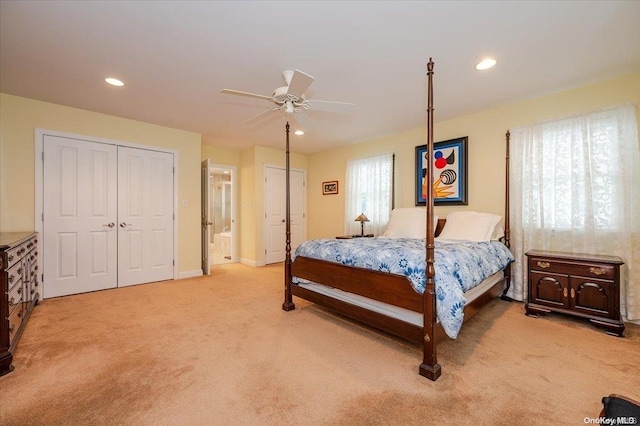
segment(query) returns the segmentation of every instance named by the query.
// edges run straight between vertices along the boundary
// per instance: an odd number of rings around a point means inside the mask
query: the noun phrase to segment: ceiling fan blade
[[[301,98],[304,93],[313,82],[315,78],[303,72],[296,69],[293,74],[291,81],[288,87],[287,94],[291,94],[297,96],[295,97]]]
[[[308,132],[312,130],[312,126],[309,119],[308,118],[305,114],[305,113],[301,111],[294,114],[290,115],[289,115],[298,125],[300,130],[302,130],[306,132]]]
[[[273,98],[270,96],[268,96],[251,93],[228,89],[225,89],[221,90],[221,94],[222,93],[238,95],[263,99],[270,100]]]
[[[257,114],[245,121],[245,123],[248,123],[254,121],[271,112],[275,110],[277,110],[277,108],[271,108]]]
[[[310,109],[314,110],[331,112],[344,113],[346,114],[353,113],[355,109],[355,104],[351,103],[331,101],[317,100],[307,100],[310,105]]]

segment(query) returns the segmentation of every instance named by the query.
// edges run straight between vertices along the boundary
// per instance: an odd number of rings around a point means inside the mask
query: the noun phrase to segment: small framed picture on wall
[[[337,180],[335,181],[327,181],[322,183],[322,191],[323,195],[327,195],[338,194],[338,182]]]

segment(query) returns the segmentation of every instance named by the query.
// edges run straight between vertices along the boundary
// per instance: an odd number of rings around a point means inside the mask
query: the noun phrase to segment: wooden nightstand
[[[620,315],[619,297],[620,291],[620,266],[625,263],[620,257],[532,250],[526,253],[528,260],[528,302],[525,306],[526,314],[530,316],[552,312],[567,314],[588,319],[596,326],[604,329],[607,333],[621,337],[625,328]]]

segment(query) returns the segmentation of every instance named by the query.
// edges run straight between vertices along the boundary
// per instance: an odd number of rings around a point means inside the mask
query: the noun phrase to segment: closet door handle
[[[123,228],[128,227],[126,226],[131,226],[131,224],[128,224],[124,222],[122,222],[121,224],[120,222],[120,227]]]
[[[112,228],[115,226],[115,223],[111,222],[110,223],[102,225],[103,227],[107,227]]]

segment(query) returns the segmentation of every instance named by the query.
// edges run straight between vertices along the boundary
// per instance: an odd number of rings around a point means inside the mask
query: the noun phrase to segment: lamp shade
[[[355,221],[364,222],[369,222],[369,220],[362,212],[355,220]]]

